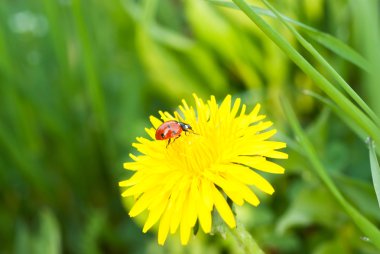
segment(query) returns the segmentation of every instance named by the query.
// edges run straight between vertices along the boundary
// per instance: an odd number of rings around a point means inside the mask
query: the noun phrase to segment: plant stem
[[[226,227],[231,234],[235,239],[238,244],[244,251],[244,253],[251,254],[264,254],[265,252],[261,249],[257,243],[246,229],[243,224],[242,224],[238,221],[237,223],[237,227],[232,229],[227,226]]]

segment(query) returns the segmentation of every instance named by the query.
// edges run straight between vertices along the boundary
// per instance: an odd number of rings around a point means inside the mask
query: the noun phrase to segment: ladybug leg
[[[172,140],[173,139],[168,139],[168,144],[167,142],[166,149],[168,147],[170,143],[175,143],[173,142],[181,136],[182,135],[179,135],[176,137]]]
[[[176,137],[175,137],[172,143],[174,143],[174,141],[180,137],[180,135]]]
[[[180,137],[180,135],[176,137],[173,139],[173,140],[172,142],[170,138],[168,141],[168,143],[166,147],[169,147],[167,146],[171,143],[175,143],[173,142]]]
[[[168,147],[171,142],[171,139],[168,139],[168,144],[167,142],[166,149]]]

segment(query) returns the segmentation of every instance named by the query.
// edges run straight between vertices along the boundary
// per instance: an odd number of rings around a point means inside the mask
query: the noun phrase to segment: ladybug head
[[[188,124],[180,122],[177,122],[180,124],[181,128],[183,131],[187,131],[192,130],[192,127]]]

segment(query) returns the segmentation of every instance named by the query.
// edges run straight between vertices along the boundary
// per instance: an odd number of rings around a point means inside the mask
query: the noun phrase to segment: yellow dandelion
[[[234,214],[227,202],[226,197],[241,207],[245,201],[256,207],[260,201],[249,186],[254,186],[263,192],[270,194],[274,192],[273,186],[256,171],[260,171],[277,174],[284,174],[284,168],[266,159],[268,158],[287,159],[287,154],[276,150],[286,147],[286,143],[266,140],[275,134],[276,130],[267,128],[272,127],[272,122],[264,121],[265,115],[259,115],[260,105],[256,105],[250,113],[246,113],[246,105],[242,104],[240,99],[236,99],[231,107],[231,95],[227,96],[219,107],[213,96],[206,102],[194,95],[196,111],[183,100],[183,105],[179,107],[181,113],[174,112],[174,116],[167,112],[159,112],[161,120],[153,116],[149,117],[153,127],[145,129],[151,139],[139,137],[133,145],[141,155],[129,154],[133,161],[124,163],[124,168],[135,172],[132,177],[118,184],[122,187],[127,187],[122,194],[123,197],[134,196],[135,202],[129,213],[132,218],[147,210],[148,216],[143,229],[144,234],[158,222],[158,243],[163,245],[169,233],[174,234],[179,228],[181,243],[184,245],[188,243],[191,232],[197,221],[205,233],[210,233],[212,226],[212,213],[215,208],[227,225],[232,228],[236,226]],[[172,120],[185,123],[191,126],[194,132],[182,132],[181,136],[167,145],[167,140],[155,140],[156,129],[163,123]]]

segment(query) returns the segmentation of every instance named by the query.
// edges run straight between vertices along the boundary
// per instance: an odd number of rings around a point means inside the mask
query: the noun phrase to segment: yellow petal
[[[124,168],[132,171],[137,171],[140,167],[141,169],[141,165],[139,163],[133,162],[125,162],[123,165]]]
[[[119,182],[119,186],[122,187],[127,187],[135,185],[139,183],[144,177],[144,175],[143,174],[139,174],[139,172],[136,172],[132,177],[127,180],[121,181]]]
[[[259,162],[258,164],[254,166],[254,168],[265,172],[276,174],[283,174],[285,171],[285,169],[281,166],[275,163],[268,161],[262,161],[264,162]]]
[[[210,100],[207,101],[208,106],[210,110],[210,117],[211,115],[210,120],[212,122],[214,122],[218,114],[218,106],[216,102],[216,100],[214,96],[212,96],[211,95]]]
[[[161,219],[159,227],[158,236],[158,243],[159,245],[163,245],[165,243],[169,230],[169,219],[170,213],[167,212],[169,211],[165,211]]]
[[[205,122],[207,121],[209,117],[209,113],[208,109],[205,109],[205,107],[204,102],[200,99],[197,98],[195,94],[195,96],[196,106],[198,114],[198,121],[201,122]]]
[[[133,186],[129,188],[125,191],[122,194],[123,197],[138,195],[152,188],[156,185],[158,179],[152,178],[141,182],[142,183]]]
[[[175,202],[173,215],[171,219],[170,226],[170,231],[172,234],[175,233],[179,226],[183,216],[184,211],[187,209],[187,199],[189,186],[187,181],[181,181],[179,186],[173,191],[173,202]]]
[[[164,112],[160,110],[159,113],[160,117],[162,120],[164,122],[168,121],[167,117],[166,117]]]
[[[253,192],[250,188],[245,185],[241,185],[240,190],[243,193],[244,197],[245,200],[252,205],[255,206],[259,205],[260,202],[258,198]]]
[[[266,140],[270,138],[271,137],[276,134],[277,131],[275,129],[271,129],[273,130],[270,130],[266,132],[258,134],[255,136],[255,140],[257,141]]]
[[[244,116],[245,114],[246,109],[246,105],[244,104],[242,104],[242,108],[240,113],[240,117]]]
[[[235,202],[234,199],[231,198],[230,193],[231,193],[231,191],[234,196],[231,197],[237,197],[239,198],[238,202],[235,203],[241,206],[244,202],[239,199],[243,199],[255,206],[257,206],[260,202],[257,196],[253,193],[251,189],[244,184],[238,180],[236,180],[233,178],[228,178],[228,180],[226,180],[221,176],[216,176],[215,179],[217,184],[223,182],[224,180],[224,186],[223,190],[229,190],[225,193]],[[223,173],[222,173],[224,177],[227,174]]]
[[[159,152],[158,155],[160,155],[162,149],[159,147],[155,145],[151,144],[145,144],[137,143],[133,143],[132,146],[136,148],[140,153],[145,154],[151,154],[155,155],[158,151]],[[148,141],[151,143],[155,143],[157,142]]]
[[[168,192],[164,192],[160,191],[161,192],[157,192],[156,198],[152,201],[148,208],[150,210],[152,210],[159,206],[165,205],[166,206],[169,200],[170,194],[172,194]],[[159,185],[158,188],[160,187]]]
[[[215,206],[219,214],[226,223],[227,225],[231,227],[231,228],[236,227],[236,223],[235,218],[230,208],[222,194],[213,186],[212,190],[213,192],[213,198]]]
[[[234,186],[228,181],[222,177],[218,175],[213,175],[209,173],[206,173],[206,176],[217,185],[220,187],[221,187],[228,197],[230,197],[233,202],[241,206],[244,202],[244,198],[241,194],[238,189],[234,188]]]
[[[245,130],[248,136],[249,135],[257,135],[257,133],[267,129],[273,125],[273,122],[269,121],[264,121],[266,122],[261,122],[257,124],[250,126]]]
[[[267,157],[270,157],[266,156],[271,152],[276,149],[280,149],[286,147],[286,144],[282,142],[268,141],[260,141],[256,142],[252,141],[247,143],[241,141],[240,143],[240,147],[236,149],[236,153],[240,155],[259,155]]]
[[[234,191],[228,188],[223,188],[223,190],[228,197],[236,204],[240,206],[242,206],[244,203],[244,199],[238,191]]]
[[[227,95],[223,101],[219,108],[219,111],[220,115],[226,116],[227,119],[230,113],[231,103],[231,95]]]
[[[131,159],[137,162],[139,161],[141,156],[135,156],[134,154],[131,153],[129,154],[130,158],[133,158]]]
[[[182,99],[182,103],[184,107],[185,110],[189,110],[189,106],[188,105],[184,99]],[[194,93],[193,96],[196,96]]]
[[[266,118],[266,115],[259,115],[255,117],[256,118],[251,119],[252,124],[253,122],[257,122],[262,120]]]
[[[230,115],[231,121],[234,117],[235,118],[240,106],[241,100],[240,98],[237,98],[234,102],[233,106],[231,110]]]
[[[188,190],[186,202],[184,204],[182,213],[181,226],[181,230],[193,227],[196,221],[197,215],[196,204],[197,206],[196,201],[194,195],[194,191],[192,186],[190,186],[189,190]]]
[[[196,179],[193,179],[188,199],[189,209],[188,208],[189,218],[189,223],[190,227],[193,227],[195,224],[197,220],[197,215],[198,205],[200,201],[199,199],[198,201],[198,196],[199,190],[198,185]]]
[[[212,186],[211,182],[207,179],[203,179],[201,182],[201,186],[200,190],[201,192],[201,196],[205,205],[207,210],[211,211],[213,207],[213,201]]]
[[[156,198],[156,193],[157,189],[156,189],[149,192],[146,192],[143,194],[141,196],[135,203],[131,209],[129,213],[130,218],[131,217],[135,217],[136,216],[145,210],[150,205],[152,200],[155,198]]]
[[[163,122],[157,118],[153,116],[150,116],[150,121],[155,129],[157,129]]]
[[[260,163],[265,161],[265,158],[261,156],[236,156],[230,160],[234,163],[242,164],[245,165],[249,167],[253,167],[259,164]],[[228,166],[226,167],[220,167],[220,170],[227,169],[228,171]]]
[[[155,134],[156,130],[153,128],[145,128],[146,133],[151,137],[151,139],[155,140]]]
[[[264,178],[260,175],[254,171],[248,168],[241,165],[231,164],[233,165],[228,165],[232,168],[227,172],[223,172],[223,174],[226,174],[231,177],[242,182],[242,183],[255,186],[265,193],[271,194],[275,191],[274,190],[273,186]]]
[[[164,121],[171,120],[175,120],[175,117],[168,112],[166,111],[164,112],[165,118],[168,119]]]
[[[174,115],[175,119],[180,122],[185,122],[185,121],[181,115],[176,111],[175,110]]]
[[[145,223],[143,228],[143,232],[145,233],[158,221],[166,207],[166,204],[162,204],[161,206],[157,206],[155,209],[151,209],[149,213],[148,217]]]
[[[269,158],[278,159],[288,159],[288,154],[278,151],[270,151],[266,153],[265,152],[265,156]]]
[[[182,222],[180,226],[180,237],[181,243],[182,245],[186,245],[188,242],[190,237],[191,229],[190,227],[186,226],[186,223]]]
[[[256,106],[254,108],[248,115],[252,122],[255,120],[257,116],[259,111],[260,111],[261,106],[260,104],[256,104]]]
[[[212,225],[212,221],[211,212],[203,202],[201,201],[199,205],[198,214],[199,222],[202,228],[205,233],[209,233],[211,230]]]

